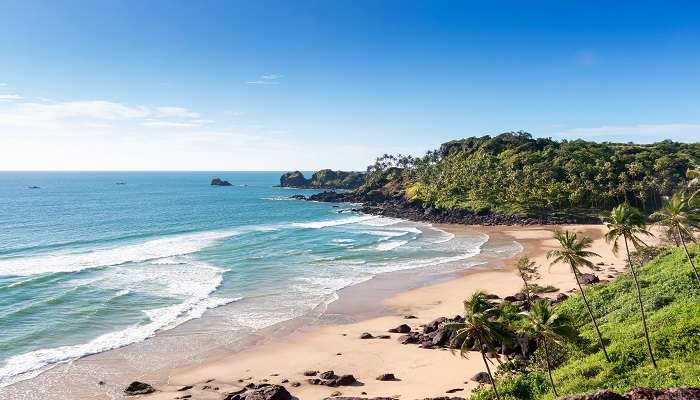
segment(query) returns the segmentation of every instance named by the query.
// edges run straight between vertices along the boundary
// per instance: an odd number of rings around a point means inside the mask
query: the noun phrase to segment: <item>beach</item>
[[[472,272],[465,272],[451,280],[398,293],[384,300],[386,315],[369,318],[352,323],[323,326],[311,329],[300,329],[293,333],[269,339],[236,353],[220,355],[193,368],[185,368],[169,371],[166,384],[157,385],[158,392],[147,397],[155,399],[175,399],[188,393],[195,399],[221,399],[224,393],[236,391],[250,383],[282,383],[295,396],[301,399],[323,398],[335,395],[369,397],[387,396],[411,399],[443,396],[450,392],[464,398],[478,385],[468,378],[485,369],[480,354],[474,353],[466,360],[443,349],[426,349],[398,343],[399,334],[392,334],[390,339],[360,339],[361,334],[384,335],[388,329],[407,323],[414,331],[437,317],[459,315],[461,301],[478,289],[503,297],[518,292],[523,285],[514,268],[514,261],[523,254],[538,264],[541,275],[539,285],[555,285],[560,291],[549,295],[570,291],[577,286],[567,266],[559,265],[550,268],[546,256],[546,251],[557,247],[551,235],[555,227],[470,227],[447,225],[438,227],[454,234],[475,230],[489,234],[492,239],[507,238],[515,240],[523,246],[523,252],[508,259],[493,262],[488,267]],[[584,233],[595,239],[591,250],[601,255],[602,271],[598,273],[601,279],[618,274],[625,268],[621,257],[614,256],[602,237],[605,228],[601,225],[577,225],[560,228]],[[333,370],[336,374],[352,374],[361,384],[336,388],[309,384],[303,373],[310,370],[321,371]],[[383,373],[394,373],[396,381],[380,381],[375,378]],[[177,391],[186,385],[193,387],[184,391]],[[291,382],[300,382],[299,387],[292,387]],[[416,319],[405,319],[410,314]]]

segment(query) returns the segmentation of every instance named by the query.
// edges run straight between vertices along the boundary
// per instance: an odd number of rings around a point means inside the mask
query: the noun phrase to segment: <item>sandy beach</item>
[[[483,227],[439,226],[457,235],[464,230],[475,230],[489,234],[492,238],[503,237],[515,240],[523,245],[523,252],[509,259],[501,260],[502,266],[474,272],[465,272],[456,279],[399,293],[383,301],[388,314],[348,324],[324,326],[276,338],[234,354],[222,355],[197,367],[170,371],[167,385],[158,386],[158,392],[147,397],[151,399],[174,399],[191,393],[193,399],[222,399],[225,393],[238,390],[249,383],[283,383],[294,396],[303,399],[318,399],[334,395],[371,397],[388,396],[410,399],[443,396],[450,390],[457,396],[466,397],[478,385],[468,379],[485,368],[477,352],[467,359],[463,359],[445,350],[427,349],[401,344],[396,340],[400,335],[392,333],[390,339],[360,339],[360,335],[366,331],[374,335],[386,334],[387,329],[406,323],[414,330],[440,316],[452,316],[460,313],[461,301],[475,291],[482,290],[502,296],[515,294],[523,285],[513,266],[515,260],[524,254],[536,262],[542,276],[538,283],[542,285],[552,285],[565,292],[575,289],[575,282],[567,267],[561,265],[550,267],[545,252],[556,247],[552,234],[554,227]],[[622,259],[614,256],[602,237],[605,227],[598,225],[578,225],[561,228],[584,233],[594,238],[592,251],[601,255],[602,271],[597,273],[601,280],[619,273],[625,268]],[[303,372],[308,370],[326,371],[331,369],[337,374],[353,374],[360,383],[356,385],[337,388],[309,384]],[[375,378],[382,373],[394,373],[397,381],[379,381]],[[184,385],[192,385],[191,389],[179,391]],[[404,319],[405,315],[414,315],[416,319]],[[292,382],[300,382],[299,386],[291,386]]]

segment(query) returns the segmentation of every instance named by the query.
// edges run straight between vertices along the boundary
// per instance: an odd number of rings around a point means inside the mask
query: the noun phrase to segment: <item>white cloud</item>
[[[250,81],[246,82],[247,84],[266,85],[272,85],[279,84],[279,78],[280,80],[283,76],[279,74],[267,74],[260,76],[259,80]]]
[[[200,124],[210,124],[216,122],[216,121],[209,119],[195,119],[197,120],[192,120],[193,123]]]
[[[17,105],[16,114],[20,116],[30,117],[43,120],[57,120],[69,118],[86,118],[106,120],[121,120],[146,117],[149,112],[145,107],[133,107],[113,102],[97,100],[95,101],[75,101],[45,104],[35,103],[20,103]]]
[[[0,82],[0,87],[4,87],[8,86],[8,84],[3,82]]]
[[[23,97],[19,95],[15,94],[0,94],[0,102],[5,102],[21,100],[23,99]]]
[[[200,114],[181,107],[166,106],[162,107],[156,107],[155,117],[165,117],[188,118],[199,118]]]

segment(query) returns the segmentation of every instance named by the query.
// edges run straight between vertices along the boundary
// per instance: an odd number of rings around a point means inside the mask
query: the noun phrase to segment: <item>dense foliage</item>
[[[609,209],[623,201],[646,211],[660,208],[662,198],[687,184],[686,170],[700,162],[700,143],[686,144],[666,141],[650,144],[599,143],[581,140],[557,141],[547,138],[534,139],[526,132],[510,132],[494,136],[473,137],[444,143],[438,151],[431,151],[422,157],[384,155],[368,168],[366,180],[360,192],[381,191],[387,194],[402,195],[408,200],[439,208],[451,209],[488,210],[505,214],[528,214],[569,209]]]
[[[283,174],[280,178],[280,186],[285,187],[309,188],[330,189],[355,189],[361,186],[364,182],[365,174],[361,172],[349,171],[335,171],[328,169],[323,169],[314,173],[310,179],[306,179],[301,171],[293,171]]]
[[[606,284],[593,287],[587,291],[592,308],[596,310],[602,333],[606,339],[611,362],[607,363],[597,344],[595,332],[580,295],[574,296],[556,306],[556,310],[572,320],[580,332],[581,340],[558,352],[566,356],[552,373],[560,395],[569,395],[607,389],[621,393],[638,386],[659,388],[683,386],[700,386],[700,288],[695,281],[682,248],[666,250],[638,269],[652,346],[659,367],[655,370],[648,361],[638,304],[635,297],[634,281],[629,272]],[[547,381],[545,370],[534,363],[515,372],[509,370],[513,363],[506,363],[499,370],[498,388],[502,400],[550,400],[555,398]],[[493,392],[486,386],[472,395],[471,400],[487,400],[495,398]],[[690,255],[700,262],[700,246],[689,246]]]

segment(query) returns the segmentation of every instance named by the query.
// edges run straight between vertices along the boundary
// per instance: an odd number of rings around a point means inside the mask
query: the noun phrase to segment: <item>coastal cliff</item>
[[[351,190],[359,188],[364,182],[365,174],[361,172],[351,171],[334,171],[330,169],[325,169],[315,172],[310,179],[306,179],[302,172],[298,171],[287,172],[280,177],[280,187],[319,189],[344,189]]]

